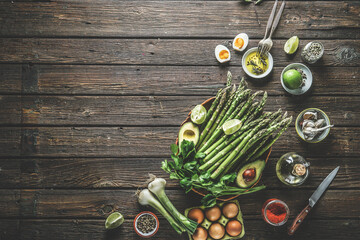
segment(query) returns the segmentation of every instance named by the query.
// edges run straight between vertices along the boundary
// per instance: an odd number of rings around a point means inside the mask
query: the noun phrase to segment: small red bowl
[[[134,219],[133,226],[135,231],[140,237],[149,238],[155,235],[157,232],[159,228],[159,221],[156,215],[153,213],[149,211],[142,211],[144,212],[140,212]],[[143,233],[139,230],[138,230],[137,226],[137,222],[140,217],[144,215],[150,215],[154,218],[156,222],[156,226],[154,230],[148,233]]]

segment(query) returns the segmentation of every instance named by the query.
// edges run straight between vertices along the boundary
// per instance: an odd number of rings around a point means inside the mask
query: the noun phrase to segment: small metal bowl
[[[255,52],[258,50],[257,46],[246,51],[242,58],[242,67],[246,74],[251,77],[256,79],[260,79],[266,77],[272,71],[273,67],[273,59],[271,54],[269,53],[266,54],[266,55],[268,59],[269,65],[267,69],[264,73],[257,75],[252,73],[247,70],[246,65],[246,59],[249,54],[253,52]]]
[[[133,224],[135,231],[138,235],[145,238],[149,238],[155,235],[157,232],[159,228],[159,221],[156,215],[153,213],[149,211],[142,211],[144,212],[140,212],[135,218]],[[137,227],[137,223],[139,218],[144,215],[148,215],[152,216],[155,220],[156,222],[156,224],[155,229],[148,233],[144,233],[140,231]]]
[[[280,78],[282,86],[288,93],[295,95],[301,95],[305,93],[311,88],[313,80],[312,74],[310,70],[306,65],[299,63],[292,63],[285,67],[282,72]],[[305,82],[303,86],[297,89],[290,89],[286,87],[283,80],[283,76],[286,71],[290,70],[291,69],[301,69],[304,73],[306,75],[306,79]]]
[[[328,135],[330,131],[330,128],[325,129],[324,131],[317,135],[314,139],[310,140],[305,139],[304,135],[302,131],[302,128],[300,124],[303,119],[303,114],[306,112],[311,111],[315,112],[316,111],[319,115],[318,119],[324,119],[326,125],[324,126],[331,125],[330,120],[328,116],[327,116],[325,112],[317,108],[309,108],[304,110],[297,116],[297,118],[295,124],[296,131],[300,138],[307,142],[312,143],[316,143],[320,142],[325,139]]]

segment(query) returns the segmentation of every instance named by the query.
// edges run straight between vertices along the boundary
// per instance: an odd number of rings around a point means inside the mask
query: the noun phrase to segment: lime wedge
[[[227,120],[223,125],[222,127],[224,132],[226,135],[230,135],[234,133],[240,129],[242,125],[241,121],[238,119],[230,119],[232,120]]]
[[[124,222],[124,218],[122,214],[118,212],[113,212],[115,213],[110,214],[107,218],[105,222],[105,228],[108,229],[113,229],[118,227]]]
[[[191,121],[196,124],[201,124],[205,121],[206,117],[207,111],[202,105],[197,105],[191,112]]]
[[[287,54],[291,54],[295,53],[298,47],[299,43],[299,38],[296,36],[294,36],[287,40],[287,41],[284,46],[284,50]]]

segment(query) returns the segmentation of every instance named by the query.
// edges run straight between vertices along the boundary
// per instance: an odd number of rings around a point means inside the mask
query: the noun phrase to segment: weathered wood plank
[[[72,190],[68,189],[64,190],[48,190],[41,189],[37,190],[0,190],[1,196],[12,199],[6,202],[1,201],[2,217],[6,217],[71,218],[102,218],[106,216],[111,212],[117,210],[123,213],[124,217],[129,218],[135,217],[144,207],[139,206],[133,190]],[[257,219],[261,219],[260,210],[263,204],[267,199],[275,197],[284,200],[292,211],[293,216],[307,204],[309,198],[314,190],[312,189],[288,189],[287,191],[281,190],[265,190],[251,194],[240,196],[238,199],[243,206],[242,211],[244,215]],[[319,219],[330,218],[358,218],[358,210],[352,206],[356,206],[360,198],[360,190],[330,190],[326,192],[313,210],[309,218]],[[170,199],[177,208],[182,211],[189,207],[200,204],[200,197],[194,193],[184,194],[184,190],[166,190]]]
[[[268,91],[269,95],[280,95],[285,93],[279,80],[283,67],[275,67],[271,81],[260,83],[252,81],[245,75],[242,69],[238,67],[222,68],[215,66],[110,66],[84,65],[22,65],[13,64],[9,65],[0,65],[0,93],[21,93],[21,88],[25,94],[81,94],[102,95],[106,94],[119,95],[215,95],[218,89],[225,84],[226,71],[230,70],[234,76],[245,76],[251,89]],[[358,81],[360,67],[311,67],[314,80],[311,95],[359,95],[360,89]]]
[[[4,106],[0,111],[0,124],[36,124],[59,125],[115,125],[160,126],[164,125],[169,126],[179,126],[194,106],[203,102],[211,96],[186,97],[182,96],[175,97],[171,96],[154,96],[134,97],[130,96],[120,97],[111,96],[107,97],[101,96],[0,96],[0,105]],[[315,106],[324,110],[330,118],[333,124],[344,126],[359,126],[360,122],[360,111],[353,107],[360,105],[360,97],[352,97],[349,105],[349,97],[325,97],[321,96],[296,99],[290,99],[286,96],[270,96],[265,107],[265,111],[275,111],[280,108],[295,117],[304,109]]]
[[[231,41],[227,40],[206,40],[190,39],[186,40],[172,39],[56,39],[52,38],[48,39],[25,38],[2,38],[0,41],[0,63],[52,63],[75,64],[120,64],[183,65],[219,65],[214,55],[214,48],[219,44],[223,44],[230,45]],[[323,58],[315,65],[322,66],[360,66],[360,40],[321,40],[325,47],[325,52]],[[283,50],[283,46],[286,40],[275,40],[271,53],[273,54],[275,66],[284,66],[288,64],[289,60]],[[232,54],[232,60],[229,65],[239,66],[241,63],[241,54]],[[258,41],[252,39],[249,43],[249,48],[257,46]],[[300,62],[300,55],[298,52],[292,60],[294,62]],[[306,45],[305,44],[311,40],[301,41],[301,47]]]
[[[4,150],[0,152],[0,156],[41,156],[64,157],[144,157],[163,156],[168,157],[170,152],[169,145],[174,142],[178,131],[178,127],[2,127],[0,130],[0,149]],[[310,152],[312,157],[320,156],[323,157],[327,156],[331,157],[360,156],[360,135],[356,133],[360,130],[358,127],[336,127],[332,129],[329,136],[323,141],[317,144],[308,144],[299,138],[293,126],[273,145],[273,156],[278,157],[290,150],[305,155]]]
[[[109,240],[132,239],[139,239],[134,230],[132,219],[126,219],[124,223],[120,228],[110,231],[106,231],[103,226],[105,220],[90,220],[68,219],[34,219],[12,220],[6,220],[2,219],[0,222],[0,233],[4,240],[9,239],[38,240],[48,239],[48,236],[55,240],[72,239],[86,240],[91,239],[105,239]],[[356,239],[359,234],[360,224],[359,220],[342,219],[334,220],[321,220],[307,219],[301,226],[300,230],[291,238],[296,240],[311,239],[315,240],[332,239]],[[247,219],[244,215],[245,220],[244,224],[246,233],[243,239],[288,239],[285,228],[275,229],[269,226],[262,220]],[[185,233],[181,237],[175,233],[165,219],[160,219],[160,228],[155,237],[160,240],[177,239],[189,239]],[[316,230],[317,234],[313,234]]]
[[[240,32],[247,32],[251,38],[262,38],[269,13],[273,5],[272,1],[267,1],[256,7],[245,4],[240,4],[236,1],[178,1],[121,1],[111,0],[98,2],[91,0],[79,0],[75,1],[39,2],[35,3],[23,2],[1,2],[0,22],[1,26],[0,35],[4,36],[31,37],[38,36],[115,37],[223,37],[232,38]],[[277,31],[274,37],[288,38],[295,34],[301,37],[314,38],[359,38],[359,32],[355,29],[359,27],[359,3],[350,1],[338,2],[327,1],[295,2],[291,1],[287,3]]]
[[[126,219],[123,225],[117,229],[109,231],[104,230],[104,220],[58,219],[34,219],[8,220],[0,219],[0,235],[5,240],[10,239],[39,240],[48,239],[48,236],[55,240],[72,239],[86,240],[91,239],[105,239],[109,240],[132,239],[139,239],[133,228],[133,223],[132,219]],[[342,219],[334,220],[320,220],[308,219],[301,225],[301,229],[291,238],[296,240],[311,239],[316,240],[345,238],[343,239],[356,239],[359,234],[360,224],[359,220]],[[249,219],[245,216],[245,220],[244,224],[246,233],[243,239],[287,239],[288,237],[284,228],[275,229],[267,225],[263,220]],[[170,225],[164,219],[160,219],[160,228],[155,237],[160,240],[177,239],[188,239],[186,234],[179,236],[172,230]],[[317,234],[312,233],[316,230]]]
[[[36,158],[26,159],[17,158],[15,159],[0,159],[0,188],[4,188],[8,189],[13,188],[85,188],[133,188],[144,187],[149,173],[155,174],[156,176],[166,178],[168,182],[167,186],[180,188],[177,181],[168,179],[168,174],[161,170],[161,161],[165,158],[70,158],[58,159]],[[341,166],[340,170],[335,181],[331,184],[330,188],[360,188],[360,174],[358,170],[359,159],[354,158],[312,158],[310,156],[306,158],[311,163],[310,175],[309,179],[300,188],[316,188],[321,182],[337,165]],[[275,172],[275,168],[278,158],[271,157],[263,174],[262,181],[267,187],[273,189],[288,188],[277,179]]]

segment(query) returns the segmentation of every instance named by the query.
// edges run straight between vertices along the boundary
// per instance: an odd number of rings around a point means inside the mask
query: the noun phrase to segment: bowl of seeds
[[[289,93],[293,95],[300,95],[304,94],[311,88],[313,79],[312,74],[310,70],[306,65],[299,63],[292,63],[285,67],[282,72],[280,77],[281,83],[284,89]]]
[[[309,108],[302,111],[298,116],[295,123],[295,127],[298,135],[305,141],[311,143],[317,143],[325,139],[328,135],[330,131],[330,128],[334,126],[330,124],[330,120],[328,116],[327,116],[325,112],[317,108]]]
[[[138,235],[142,237],[147,238],[151,237],[155,235],[159,228],[159,221],[157,217],[154,213],[147,211],[145,211],[140,213],[135,217],[134,222],[134,227],[135,231]]]

